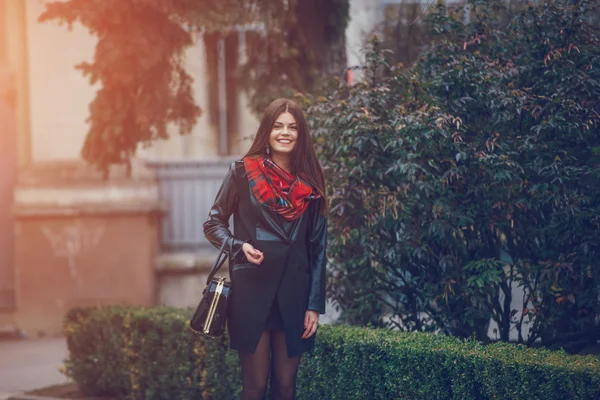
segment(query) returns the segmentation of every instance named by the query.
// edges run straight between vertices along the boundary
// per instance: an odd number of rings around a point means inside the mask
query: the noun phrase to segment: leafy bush
[[[328,178],[331,196],[330,295],[339,304],[347,321],[357,324],[394,325],[403,330],[440,331],[486,341],[490,317],[498,323],[498,340],[509,341],[511,328],[517,327],[518,341],[532,346],[539,338],[544,346],[564,347],[576,351],[599,337],[600,247],[600,135],[600,32],[592,17],[598,11],[598,1],[558,1],[530,4],[507,24],[502,2],[478,0],[469,2],[473,15],[468,25],[439,3],[426,21],[431,28],[432,46],[411,69],[392,65],[376,38],[371,43],[364,72],[365,80],[350,88],[342,84],[325,99],[313,102],[308,112]],[[524,291],[523,301],[512,296],[516,287]]]
[[[216,340],[207,340],[188,329],[190,311],[161,308],[153,309],[113,306],[100,308],[71,309],[65,317],[64,331],[69,351],[69,357],[66,363],[66,372],[78,385],[84,393],[92,395],[121,396],[130,399],[227,399],[238,394],[241,381],[237,369],[237,354],[227,349],[227,337]]]
[[[486,346],[471,340],[463,342],[451,337],[424,333],[404,333],[389,330],[327,325],[319,328],[315,350],[303,356],[298,377],[298,399],[322,399],[434,399],[438,400],[449,399],[595,399],[600,393],[600,360],[593,357],[571,356],[564,353],[502,343]],[[65,330],[69,352],[66,371],[85,392],[95,395],[118,395],[132,399],[234,399],[239,397],[240,379],[236,355],[227,348],[226,339],[206,340],[190,331],[186,321],[192,310],[162,308],[152,309],[114,306],[101,308],[73,309],[66,315]]]
[[[484,399],[595,399],[600,393],[600,361],[592,357],[570,356],[562,352],[555,352],[543,349],[529,349],[525,346],[502,343],[486,345],[470,340],[461,342],[456,338],[434,334],[397,332],[386,329],[371,329],[356,327],[326,326],[321,328],[319,340],[315,352],[304,359],[300,373],[300,387],[304,399],[454,399],[459,400]]]

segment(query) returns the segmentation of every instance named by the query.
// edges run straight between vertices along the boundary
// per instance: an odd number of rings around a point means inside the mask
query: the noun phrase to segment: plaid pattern
[[[252,192],[256,199],[264,206],[283,216],[287,220],[292,221],[298,219],[308,207],[308,200],[317,199],[321,195],[308,184],[295,177],[278,166],[268,157],[245,157],[243,160],[247,178]]]

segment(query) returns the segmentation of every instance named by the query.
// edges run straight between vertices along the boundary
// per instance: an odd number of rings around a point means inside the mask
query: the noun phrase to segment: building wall
[[[29,164],[31,160],[31,139],[30,135],[29,98],[28,90],[29,84],[29,66],[27,58],[27,37],[25,21],[25,9],[23,0],[3,0],[4,4],[5,41],[7,54],[8,68],[11,78],[13,86],[12,90],[14,110],[16,119],[17,149],[17,157],[19,168]]]
[[[16,116],[14,92],[15,76],[9,61],[8,52],[9,44],[8,35],[7,6],[5,0],[0,0],[0,159],[2,163],[0,170],[0,310],[13,310],[15,303],[14,238],[13,219],[11,213],[12,203],[12,195],[16,179],[17,160],[16,141]]]
[[[364,64],[364,48],[371,34],[374,32],[378,22],[382,19],[382,0],[350,0],[350,20],[346,32],[346,53],[348,66],[356,66]],[[360,79],[360,74],[355,70],[353,73],[355,79]]]
[[[97,88],[91,87],[81,73],[72,67],[78,63],[92,60],[95,41],[82,26],[74,25],[72,31],[53,23],[38,24],[37,19],[44,9],[44,3],[34,0],[26,2],[26,23],[28,40],[30,117],[31,121],[32,162],[41,162],[76,159],[82,146],[87,128],[85,121],[88,114],[88,106],[92,99]]]
[[[6,70],[0,62],[0,160],[2,160],[2,167],[0,171],[0,309],[12,309],[14,305],[15,286],[14,281],[15,277],[14,264],[14,221],[11,211],[13,203],[12,196],[16,180],[17,172],[15,108],[3,95],[3,90],[12,83],[7,77]]]
[[[17,148],[10,153],[13,157],[12,168],[7,168],[8,157],[3,157],[5,165],[0,176],[0,189],[11,186],[0,200],[4,212],[0,217],[5,229],[0,236],[0,249],[11,248],[10,254],[3,251],[0,258],[0,329],[9,326],[17,327],[30,335],[59,333],[64,312],[74,306],[121,303],[153,305],[156,300],[154,261],[160,250],[160,217],[166,209],[153,174],[142,166],[142,159],[159,159],[212,158],[216,153],[217,132],[202,115],[190,135],[181,137],[174,126],[170,138],[140,150],[134,162],[134,177],[130,180],[119,165],[111,169],[111,180],[103,181],[99,174],[81,160],[80,154],[88,129],[89,106],[99,86],[94,86],[73,66],[93,59],[97,39],[76,23],[71,31],[55,22],[38,23],[38,17],[44,10],[44,0],[0,0],[3,6],[0,17],[0,78],[7,75],[16,88],[15,103],[11,111],[0,101],[0,117],[10,111],[14,121],[9,128],[9,118],[0,118],[0,129],[10,128]],[[199,38],[186,52],[188,70],[194,79],[193,87],[197,103],[203,110],[207,108],[206,54],[203,40]],[[238,119],[252,122],[243,126],[238,136],[250,135],[258,124],[243,107]],[[7,135],[0,135],[1,153],[8,151]],[[8,174],[17,170],[14,160],[18,158],[18,180]]]

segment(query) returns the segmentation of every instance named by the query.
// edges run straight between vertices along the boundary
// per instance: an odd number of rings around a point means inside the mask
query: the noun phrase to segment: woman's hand
[[[310,337],[315,334],[318,325],[319,313],[316,311],[311,310],[307,310],[305,313],[304,327],[305,329],[302,339],[306,339]]]
[[[242,247],[242,251],[243,251],[248,261],[255,264],[260,265],[264,259],[264,253],[254,248],[251,244],[247,243],[244,243]]]

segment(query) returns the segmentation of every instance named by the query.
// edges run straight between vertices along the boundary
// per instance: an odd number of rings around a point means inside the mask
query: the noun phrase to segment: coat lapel
[[[289,235],[283,227],[281,223],[273,211],[268,208],[260,204],[253,194],[249,187],[249,194],[250,200],[254,209],[260,210],[260,217],[262,224],[264,227],[273,231],[284,241],[288,240],[292,237],[290,237],[296,229],[298,220],[292,222],[293,225],[290,230]]]

